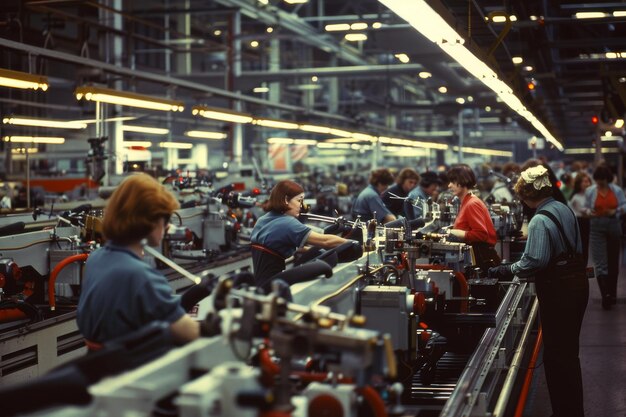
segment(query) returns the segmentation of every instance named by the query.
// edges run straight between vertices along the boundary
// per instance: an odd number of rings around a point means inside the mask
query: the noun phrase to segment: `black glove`
[[[191,310],[198,302],[210,295],[214,288],[216,280],[214,275],[210,274],[203,278],[200,283],[193,286],[188,289],[181,297],[181,304],[184,310],[187,311]]]
[[[511,264],[505,264],[489,268],[488,273],[488,277],[501,279],[512,278],[514,275],[511,269]]]

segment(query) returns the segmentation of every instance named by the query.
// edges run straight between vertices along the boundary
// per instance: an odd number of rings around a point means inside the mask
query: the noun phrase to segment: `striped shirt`
[[[567,251],[567,247],[560,235],[558,228],[551,219],[544,215],[534,215],[530,221],[528,227],[528,237],[523,255],[519,261],[511,265],[512,272],[520,277],[529,277],[534,275],[547,267],[552,259]],[[573,213],[565,204],[561,203],[550,197],[537,207],[537,211],[545,210],[553,214],[559,221],[563,228],[565,236],[572,246],[576,238],[576,253],[582,254],[582,242],[576,219]]]

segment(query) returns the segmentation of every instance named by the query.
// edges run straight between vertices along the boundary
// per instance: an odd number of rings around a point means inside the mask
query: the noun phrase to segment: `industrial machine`
[[[472,276],[471,250],[463,244],[447,241],[445,235],[426,235],[400,227],[389,229],[379,227],[368,241],[371,250],[354,262],[336,265],[332,277],[300,283],[290,287],[294,302],[287,302],[276,293],[260,294],[252,288],[233,288],[224,277],[201,309],[215,330],[215,335],[178,348],[135,369],[104,379],[99,378],[81,391],[82,406],[67,400],[60,408],[45,408],[45,415],[81,416],[150,415],[155,412],[181,416],[317,416],[322,415],[375,416],[475,416],[502,415],[507,408],[537,311],[532,285],[516,279],[507,283]],[[82,363],[82,371],[90,368]]]

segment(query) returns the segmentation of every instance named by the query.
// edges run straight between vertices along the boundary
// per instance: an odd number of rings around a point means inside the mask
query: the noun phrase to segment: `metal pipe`
[[[199,277],[189,272],[153,248],[146,244],[143,245],[143,250],[161,261],[174,270],[190,280],[196,284],[198,284],[202,281]]]
[[[504,413],[510,397],[518,372],[520,368],[520,364],[523,358],[527,340],[531,332],[538,308],[538,300],[536,297],[531,309],[525,326],[507,374],[499,397],[495,407],[492,413],[492,417],[499,417]]]

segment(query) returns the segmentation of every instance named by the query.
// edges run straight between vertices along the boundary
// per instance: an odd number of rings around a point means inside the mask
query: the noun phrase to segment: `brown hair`
[[[534,187],[533,183],[527,183],[521,175],[514,187],[514,190],[517,194],[522,200],[536,201],[540,201],[548,197],[553,196],[553,186],[545,186],[538,190]],[[549,173],[547,172],[543,175],[546,175],[549,179]]]
[[[454,166],[449,170],[447,174],[450,183],[454,183],[467,188],[473,188],[476,184],[476,179],[475,175],[473,171],[468,165],[464,164],[459,164]]]
[[[389,185],[393,183],[394,181],[393,177],[389,170],[385,168],[381,168],[371,172],[369,180],[369,184],[376,186],[380,184]]]
[[[582,182],[583,182],[585,178],[589,179],[591,183],[591,179],[590,177],[587,173],[583,171],[579,171],[576,175],[574,182],[573,192],[572,193],[572,197],[576,194],[582,191]]]
[[[290,200],[296,196],[304,192],[304,189],[298,184],[289,180],[284,180],[279,182],[272,188],[269,199],[262,205],[265,212],[274,211],[283,213],[288,209],[288,205],[285,200]]]
[[[397,177],[395,182],[399,185],[400,185],[401,187],[405,180],[409,179],[413,179],[419,182],[420,178],[419,174],[414,170],[410,168],[403,168],[399,173]]]
[[[139,241],[149,235],[161,218],[168,218],[175,210],[179,208],[179,204],[175,197],[162,185],[152,177],[146,174],[134,174],[123,181],[112,194],[106,206],[103,222],[103,233],[106,238],[116,243],[125,245]]]

